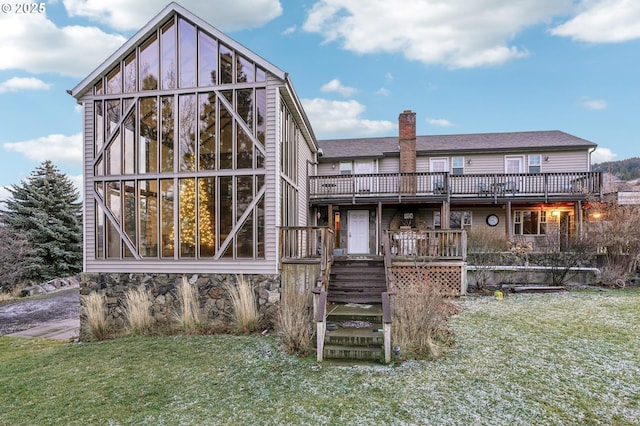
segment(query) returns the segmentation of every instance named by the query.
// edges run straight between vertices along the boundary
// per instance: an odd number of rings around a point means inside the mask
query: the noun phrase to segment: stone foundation
[[[179,301],[177,295],[177,288],[182,283],[183,274],[118,274],[98,273],[96,274],[82,274],[80,280],[80,296],[96,292],[106,295],[109,319],[111,326],[117,331],[123,330],[126,325],[124,310],[124,301],[126,290],[143,287],[151,293],[151,313],[158,324],[170,325],[174,320],[175,313],[179,311]],[[237,283],[237,279],[235,274],[184,274],[191,284],[197,286],[200,296],[200,306],[206,320],[211,322],[215,321],[229,324],[232,310],[227,293],[224,288],[227,282]],[[281,287],[279,275],[244,275],[244,279],[251,283],[255,291],[261,313],[269,318],[280,299],[280,291]],[[87,336],[86,318],[81,313],[81,336]]]

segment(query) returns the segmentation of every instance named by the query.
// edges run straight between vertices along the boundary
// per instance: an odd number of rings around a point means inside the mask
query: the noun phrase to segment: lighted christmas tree
[[[196,202],[195,179],[180,179],[180,204],[179,208],[180,220],[180,250],[182,255],[194,255],[196,246],[199,241],[201,252],[213,255],[215,247],[215,224],[212,219],[210,209],[213,204],[211,201],[212,194],[208,191],[206,178],[198,180],[199,215],[199,240],[198,242],[196,223]]]

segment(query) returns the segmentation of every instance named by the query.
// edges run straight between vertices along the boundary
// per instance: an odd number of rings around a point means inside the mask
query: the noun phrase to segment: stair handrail
[[[392,262],[390,244],[389,233],[386,229],[383,236],[383,246],[384,260],[385,276],[387,291],[382,293],[383,327],[383,338],[384,362],[387,364],[391,362],[391,338],[392,316],[392,304],[391,296],[395,294],[395,278],[391,271]]]
[[[324,344],[326,332],[326,317],[327,295],[327,291],[319,287],[312,289],[314,305],[314,313],[316,325],[316,337],[317,341],[316,343],[317,361],[320,362],[323,360]]]

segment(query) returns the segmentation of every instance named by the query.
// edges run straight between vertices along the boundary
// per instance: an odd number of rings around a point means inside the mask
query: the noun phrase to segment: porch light
[[[597,212],[593,213],[592,217],[595,219],[599,219],[601,218],[601,214],[600,212]]]
[[[554,209],[551,214],[552,214],[552,216],[556,217],[560,215],[560,211],[558,209]]]

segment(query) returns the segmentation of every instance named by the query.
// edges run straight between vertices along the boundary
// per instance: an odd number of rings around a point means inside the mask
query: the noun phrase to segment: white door
[[[348,210],[348,253],[353,254],[369,254],[369,210]]]
[[[374,177],[368,176],[357,177],[355,182],[356,186],[356,193],[360,193],[367,192],[365,193],[373,192],[374,185],[373,182]],[[369,175],[374,173],[373,161],[355,161],[354,166],[354,173],[357,175]]]
[[[430,172],[448,172],[448,158],[430,158]],[[434,193],[442,193],[444,190],[444,176],[440,175],[431,177],[431,188]]]
[[[524,156],[505,156],[505,174],[519,174],[524,172]],[[505,194],[515,194],[515,192],[522,192],[524,191],[522,178],[518,176],[510,176],[506,178],[505,182],[502,182],[503,186],[500,190]]]

